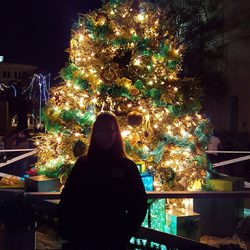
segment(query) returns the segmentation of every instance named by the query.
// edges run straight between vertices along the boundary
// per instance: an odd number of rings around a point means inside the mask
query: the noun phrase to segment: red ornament
[[[34,167],[32,168],[30,168],[26,173],[27,175],[32,176],[37,176],[38,174],[38,172],[36,168]]]

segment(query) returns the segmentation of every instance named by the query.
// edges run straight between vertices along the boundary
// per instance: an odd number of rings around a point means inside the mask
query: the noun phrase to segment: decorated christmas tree
[[[61,70],[61,76],[64,81],[60,86],[52,88],[49,102],[43,113],[43,119],[46,129],[46,133],[39,135],[36,140],[38,151],[38,161],[36,165],[39,173],[64,179],[66,178],[77,158],[86,153],[91,127],[98,113],[104,111],[112,112],[117,118],[120,125],[127,155],[136,162],[141,172],[148,172],[154,176],[154,190],[158,191],[179,190],[192,190],[199,189],[209,168],[205,151],[210,132],[209,121],[202,118],[199,112],[201,108],[200,100],[202,92],[196,79],[178,78],[181,69],[183,48],[170,33],[167,16],[149,2],[124,0],[111,0],[100,9],[78,17],[79,21],[73,25],[69,53],[69,64]]]

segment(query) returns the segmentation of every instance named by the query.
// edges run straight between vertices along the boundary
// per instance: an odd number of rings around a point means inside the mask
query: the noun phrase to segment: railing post
[[[148,208],[148,227],[151,228],[151,203]]]

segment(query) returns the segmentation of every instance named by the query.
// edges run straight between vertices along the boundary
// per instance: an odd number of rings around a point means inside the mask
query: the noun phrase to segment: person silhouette
[[[127,158],[123,149],[123,144],[118,123],[115,117],[111,114],[106,112],[101,112],[97,117],[92,129],[88,151],[86,156],[78,158],[68,178],[62,191],[59,206],[59,232],[62,238],[68,241],[68,249],[84,249],[120,250],[125,249],[131,237],[139,230],[147,211],[147,202],[145,189],[137,167],[135,163]]]

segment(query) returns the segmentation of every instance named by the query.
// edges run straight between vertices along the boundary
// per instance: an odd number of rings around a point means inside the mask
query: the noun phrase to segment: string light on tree
[[[201,184],[205,177],[208,164],[205,150],[211,131],[209,121],[199,116],[201,92],[198,82],[193,79],[180,79],[178,74],[181,69],[183,47],[170,33],[167,20],[168,16],[152,4],[144,1],[138,1],[134,4],[130,0],[118,1],[109,0],[101,9],[80,16],[72,31],[69,53],[70,63],[61,70],[61,76],[64,80],[64,84],[56,88],[51,88],[51,97],[43,115],[47,133],[39,136],[37,168],[41,174],[63,177],[68,174],[70,169],[77,158],[73,152],[80,148],[79,152],[86,153],[91,127],[97,114],[102,111],[108,111],[113,113],[117,116],[125,143],[127,155],[136,161],[144,162],[145,168],[154,174],[155,190],[188,190],[198,187],[197,182]]]

